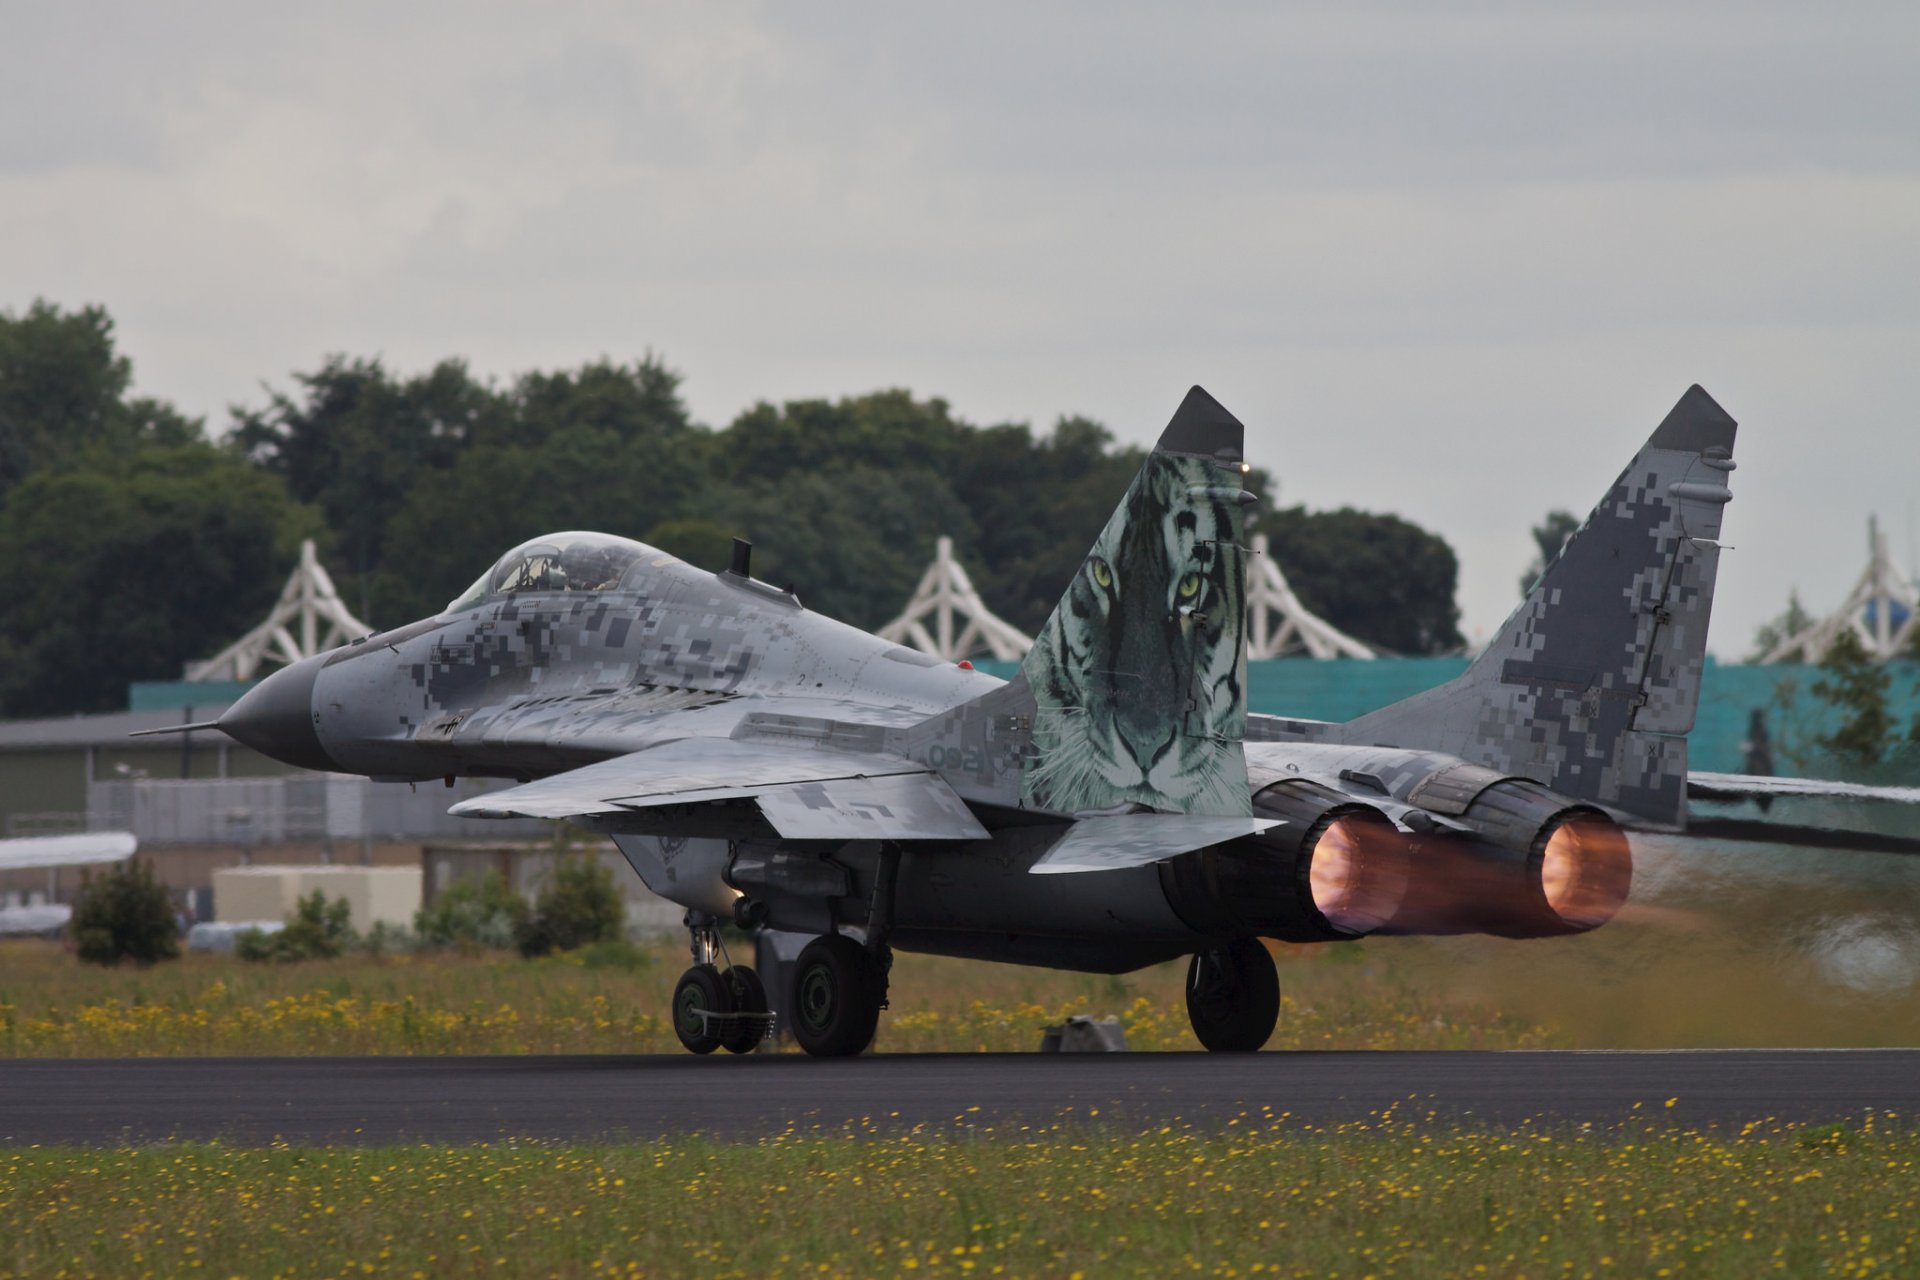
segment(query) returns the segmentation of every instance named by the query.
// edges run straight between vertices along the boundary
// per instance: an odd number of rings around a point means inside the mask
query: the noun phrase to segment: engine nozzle
[[[1301,780],[1270,785],[1253,798],[1255,813],[1284,820],[1284,826],[1161,863],[1162,886],[1174,911],[1195,931],[1213,936],[1260,936],[1298,942],[1339,940],[1368,934],[1392,919],[1407,889],[1410,873],[1408,841],[1380,811],[1312,782]]]

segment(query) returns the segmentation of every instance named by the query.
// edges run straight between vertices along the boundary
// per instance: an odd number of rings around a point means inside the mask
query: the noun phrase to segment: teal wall
[[[1834,727],[1838,719],[1832,708],[1812,697],[1808,690],[1823,674],[1818,668],[1794,665],[1762,666],[1722,665],[1709,658],[1695,727],[1689,738],[1689,767],[1696,771],[1741,772],[1750,714],[1754,708],[1768,707],[1769,732],[1775,743],[1775,772],[1785,775],[1796,771],[1779,747],[1784,741],[1803,742]],[[1249,706],[1254,713],[1343,722],[1438,685],[1465,671],[1468,661],[1463,658],[1405,658],[1368,661],[1285,659],[1249,663]],[[1900,663],[1890,668],[1896,722],[1908,724],[1920,709],[1920,664]],[[1015,662],[979,661],[978,668],[1009,678],[1018,667]],[[1790,682],[1794,689],[1786,709],[1774,706],[1777,689]]]
[[[129,686],[128,710],[134,712],[178,710],[224,706],[237,700],[254,682],[217,681],[199,682],[171,681],[135,682]]]

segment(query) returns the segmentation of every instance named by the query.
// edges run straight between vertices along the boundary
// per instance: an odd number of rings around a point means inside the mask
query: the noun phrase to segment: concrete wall
[[[283,919],[295,909],[298,900],[319,890],[330,900],[343,898],[349,905],[351,926],[362,933],[378,922],[409,928],[422,902],[422,875],[420,867],[310,866],[290,867],[263,866],[221,869],[212,873],[215,920],[234,923]]]

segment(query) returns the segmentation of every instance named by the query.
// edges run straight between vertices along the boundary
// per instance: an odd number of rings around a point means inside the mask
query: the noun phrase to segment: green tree
[[[1043,624],[1145,458],[1138,448],[1117,448],[1107,429],[1085,418],[1064,417],[1042,438],[1018,423],[977,428],[955,417],[943,399],[918,400],[902,389],[855,397],[756,405],[711,439],[713,512],[699,517],[755,541],[755,571],[764,579],[795,585],[808,605],[863,627],[883,622],[903,606],[942,533],[955,538],[956,552],[995,611],[1030,632]],[[1263,499],[1270,481],[1256,470],[1241,482]]]
[[[510,408],[497,393],[472,378],[461,361],[446,360],[424,375],[404,380],[391,375],[379,360],[354,360],[334,355],[313,373],[294,375],[295,393],[273,391],[264,409],[236,408],[230,442],[256,466],[283,479],[294,498],[318,507],[332,533],[331,550],[344,598],[364,615],[394,624],[428,610],[403,611],[378,594],[379,571],[385,563],[389,525],[462,456],[475,440],[505,437]],[[404,583],[410,576],[401,568],[395,576]]]
[[[1878,766],[1897,745],[1896,724],[1890,703],[1891,672],[1875,663],[1850,627],[1843,627],[1820,664],[1824,675],[1810,686],[1812,694],[1833,706],[1842,717],[1838,728],[1815,738],[1815,744],[1833,755],[1846,768],[1857,771]],[[1912,737],[1920,741],[1920,720],[1916,720]]]
[[[562,857],[537,897],[532,911],[518,930],[517,945],[523,956],[529,958],[619,938],[624,919],[624,906],[611,872],[594,857]]]
[[[944,399],[916,401],[906,389],[895,389],[830,402],[825,400],[792,401],[780,407],[762,402],[738,416],[716,444],[726,473],[736,482],[777,481],[796,474],[824,474],[840,468],[864,466],[883,470],[912,467],[928,468],[944,473],[953,457],[967,448],[975,430],[952,416]]]
[[[302,960],[334,958],[356,945],[358,940],[350,924],[350,907],[345,899],[329,900],[321,890],[316,890],[300,898],[281,930],[271,934],[258,930],[246,930],[236,938],[236,954],[243,960],[289,962]]]
[[[730,562],[732,541],[738,534],[727,526],[710,519],[691,517],[662,521],[647,532],[642,541],[700,568],[714,573],[727,568]]]
[[[103,469],[89,467],[39,472],[13,490],[0,515],[0,675],[0,713],[15,716],[108,710],[123,706],[131,680],[178,678],[184,662],[208,656],[253,625],[272,603],[278,583],[292,567],[300,538],[316,531],[312,513],[289,501],[282,482],[205,443],[171,447],[149,445]]]
[[[416,914],[414,928],[422,944],[435,947],[467,949],[512,946],[526,922],[529,908],[524,898],[512,889],[497,871],[484,876],[459,879],[437,892],[432,902],[423,906]]]
[[[1520,580],[1520,595],[1526,596],[1543,574],[1557,561],[1567,541],[1580,527],[1582,522],[1570,512],[1557,509],[1548,512],[1540,524],[1533,527],[1530,532],[1537,549],[1535,557]]]
[[[132,858],[98,876],[85,872],[68,928],[80,961],[112,966],[126,960],[145,965],[179,956],[179,939],[175,914],[168,890],[154,878],[149,862]]]
[[[1262,516],[1261,527],[1269,533],[1271,550],[1303,604],[1344,632],[1390,652],[1413,655],[1450,652],[1462,646],[1455,595],[1458,562],[1445,540],[1395,516],[1371,514],[1350,509],[1313,513],[1296,506]]]
[[[809,608],[865,629],[882,624],[905,604],[932,553],[937,536],[951,532],[964,543],[973,528],[968,513],[939,475],[921,466],[890,471],[862,463],[827,474],[797,475],[727,495],[717,503],[735,529],[755,544],[753,570],[756,577],[781,586],[792,586]]]
[[[1045,436],[1035,439],[1025,426],[997,426],[978,432],[948,472],[957,497],[974,515],[974,538],[957,541],[957,552],[967,564],[977,587],[994,611],[1031,634],[1049,617],[1145,459],[1143,450],[1117,447],[1107,429],[1085,417],[1065,417]],[[931,543],[923,550],[922,561],[930,556]]]
[[[1748,662],[1763,662],[1778,646],[1800,634],[1813,624],[1814,618],[1804,609],[1796,589],[1791,591],[1785,610],[1756,629]]]
[[[396,622],[430,614],[465,587],[497,557],[529,538],[562,530],[589,529],[638,538],[659,524],[706,509],[707,435],[690,425],[677,393],[677,376],[650,359],[634,365],[591,364],[574,373],[527,374],[499,397],[496,415],[463,442],[447,463],[419,473],[388,516],[367,574],[367,593],[378,620]]]
[[[69,313],[43,300],[34,302],[22,316],[0,311],[0,502],[29,475],[122,454],[145,445],[178,446],[201,438],[201,426],[157,401],[127,398],[132,379],[132,364],[115,350],[112,320],[104,309],[94,305]]]

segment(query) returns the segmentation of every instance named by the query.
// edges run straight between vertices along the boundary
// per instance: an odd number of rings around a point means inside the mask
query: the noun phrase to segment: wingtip
[[[1685,452],[1701,452],[1716,445],[1731,450],[1736,435],[1737,423],[1716,400],[1697,383],[1688,388],[1651,437],[1650,444],[1656,447]]]
[[[1203,388],[1197,384],[1192,386],[1167,425],[1155,447],[1157,451],[1214,457],[1224,461],[1240,461],[1244,451],[1244,425]]]

